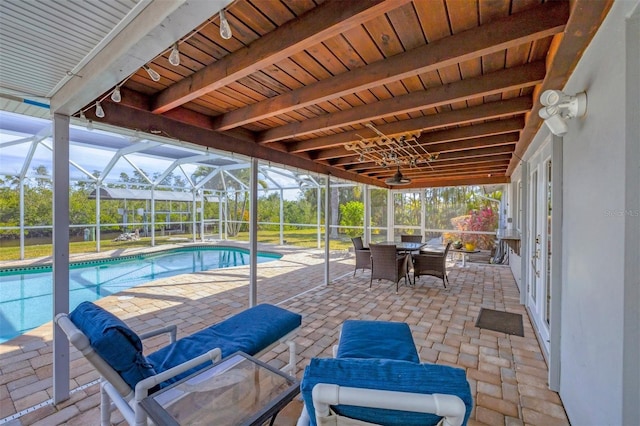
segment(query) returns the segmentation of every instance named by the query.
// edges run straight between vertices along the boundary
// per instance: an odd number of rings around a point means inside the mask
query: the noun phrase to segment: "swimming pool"
[[[80,302],[88,300],[93,301],[152,280],[169,277],[176,275],[249,264],[249,251],[241,248],[196,246],[179,248],[150,254],[144,254],[92,261],[72,263],[69,270],[70,282],[70,310],[74,309]],[[25,332],[52,320],[52,280],[51,265],[38,267],[10,268],[0,269],[0,344]],[[282,255],[258,252],[258,263],[279,259]]]

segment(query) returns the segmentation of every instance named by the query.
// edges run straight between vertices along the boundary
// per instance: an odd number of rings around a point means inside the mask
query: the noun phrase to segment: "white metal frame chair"
[[[100,425],[105,426],[111,425],[111,414],[116,408],[121,412],[127,423],[137,426],[147,425],[147,416],[140,406],[140,402],[149,395],[153,388],[168,380],[209,361],[215,363],[222,358],[221,348],[214,348],[203,354],[162,372],[139,381],[133,389],[126,383],[118,372],[97,353],[91,345],[88,337],[74,324],[66,313],[61,313],[55,316],[55,322],[65,333],[70,341],[100,374],[101,378],[100,388],[101,392],[101,401],[100,405],[101,415]],[[289,351],[289,363],[280,370],[294,375],[297,361],[295,341],[291,340],[297,329],[283,336],[253,355],[259,357],[281,343],[287,344]],[[177,326],[171,325],[166,327],[155,330],[139,335],[141,340],[164,334],[169,334],[170,345],[176,342]]]
[[[317,425],[365,425],[372,424],[336,415],[329,407],[340,404],[354,406],[416,412],[434,414],[443,417],[439,425],[446,426],[462,426],[466,410],[464,403],[460,398],[454,395],[442,394],[422,394],[347,387],[330,384],[317,384],[312,390]],[[298,421],[297,426],[307,426],[309,422],[309,416],[305,409]]]

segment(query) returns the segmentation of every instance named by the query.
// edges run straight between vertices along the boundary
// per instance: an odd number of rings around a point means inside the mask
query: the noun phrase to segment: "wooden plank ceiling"
[[[505,183],[542,122],[537,115],[539,93],[547,88],[561,89],[609,9],[612,0],[541,1],[537,0],[236,0],[225,11],[234,36],[226,41],[220,35],[218,14],[179,40],[180,66],[168,63],[170,47],[148,65],[162,76],[156,83],[141,69],[121,84],[122,102],[116,103],[102,95],[105,118],[96,118],[92,109],[87,110],[87,118],[142,131],[160,133],[177,139],[386,188],[385,180],[399,170],[412,181],[407,187]],[[391,160],[383,163],[352,149],[383,139],[380,134],[399,140],[405,135],[412,149],[430,153],[428,161]]]

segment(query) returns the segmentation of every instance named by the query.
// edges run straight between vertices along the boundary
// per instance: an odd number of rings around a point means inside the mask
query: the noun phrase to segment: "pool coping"
[[[249,243],[239,241],[221,240],[213,241],[165,244],[152,247],[121,248],[102,252],[81,253],[70,255],[69,266],[92,262],[109,261],[131,259],[183,248],[196,248],[200,247],[207,248],[224,247],[244,250],[249,251]],[[23,269],[36,270],[51,268],[53,264],[52,256],[31,259],[4,261],[0,262],[0,273]],[[283,252],[275,250],[271,247],[265,249],[259,247],[258,251],[263,254],[277,256],[283,256]]]

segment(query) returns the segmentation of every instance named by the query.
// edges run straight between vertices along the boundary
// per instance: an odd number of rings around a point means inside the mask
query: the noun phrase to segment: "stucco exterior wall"
[[[625,379],[625,374],[638,374],[638,361],[633,360],[627,345],[637,346],[637,336],[628,320],[637,317],[638,306],[625,301],[625,295],[636,283],[628,281],[639,253],[625,247],[625,238],[633,226],[633,203],[629,201],[629,185],[635,186],[635,193],[640,193],[640,182],[634,178],[640,165],[639,161],[629,161],[629,144],[640,143],[629,139],[629,116],[635,116],[640,121],[639,111],[629,114],[626,98],[628,87],[627,45],[625,36],[626,20],[639,2],[635,0],[617,0],[564,88],[558,88],[571,95],[585,90],[588,97],[587,116],[569,121],[569,132],[563,139],[563,242],[561,338],[560,342],[560,395],[572,424],[585,425],[610,425],[633,424],[635,411],[628,402],[623,410],[623,397],[640,400],[636,381]],[[536,139],[549,132],[544,125]],[[527,154],[536,148],[532,145]]]

